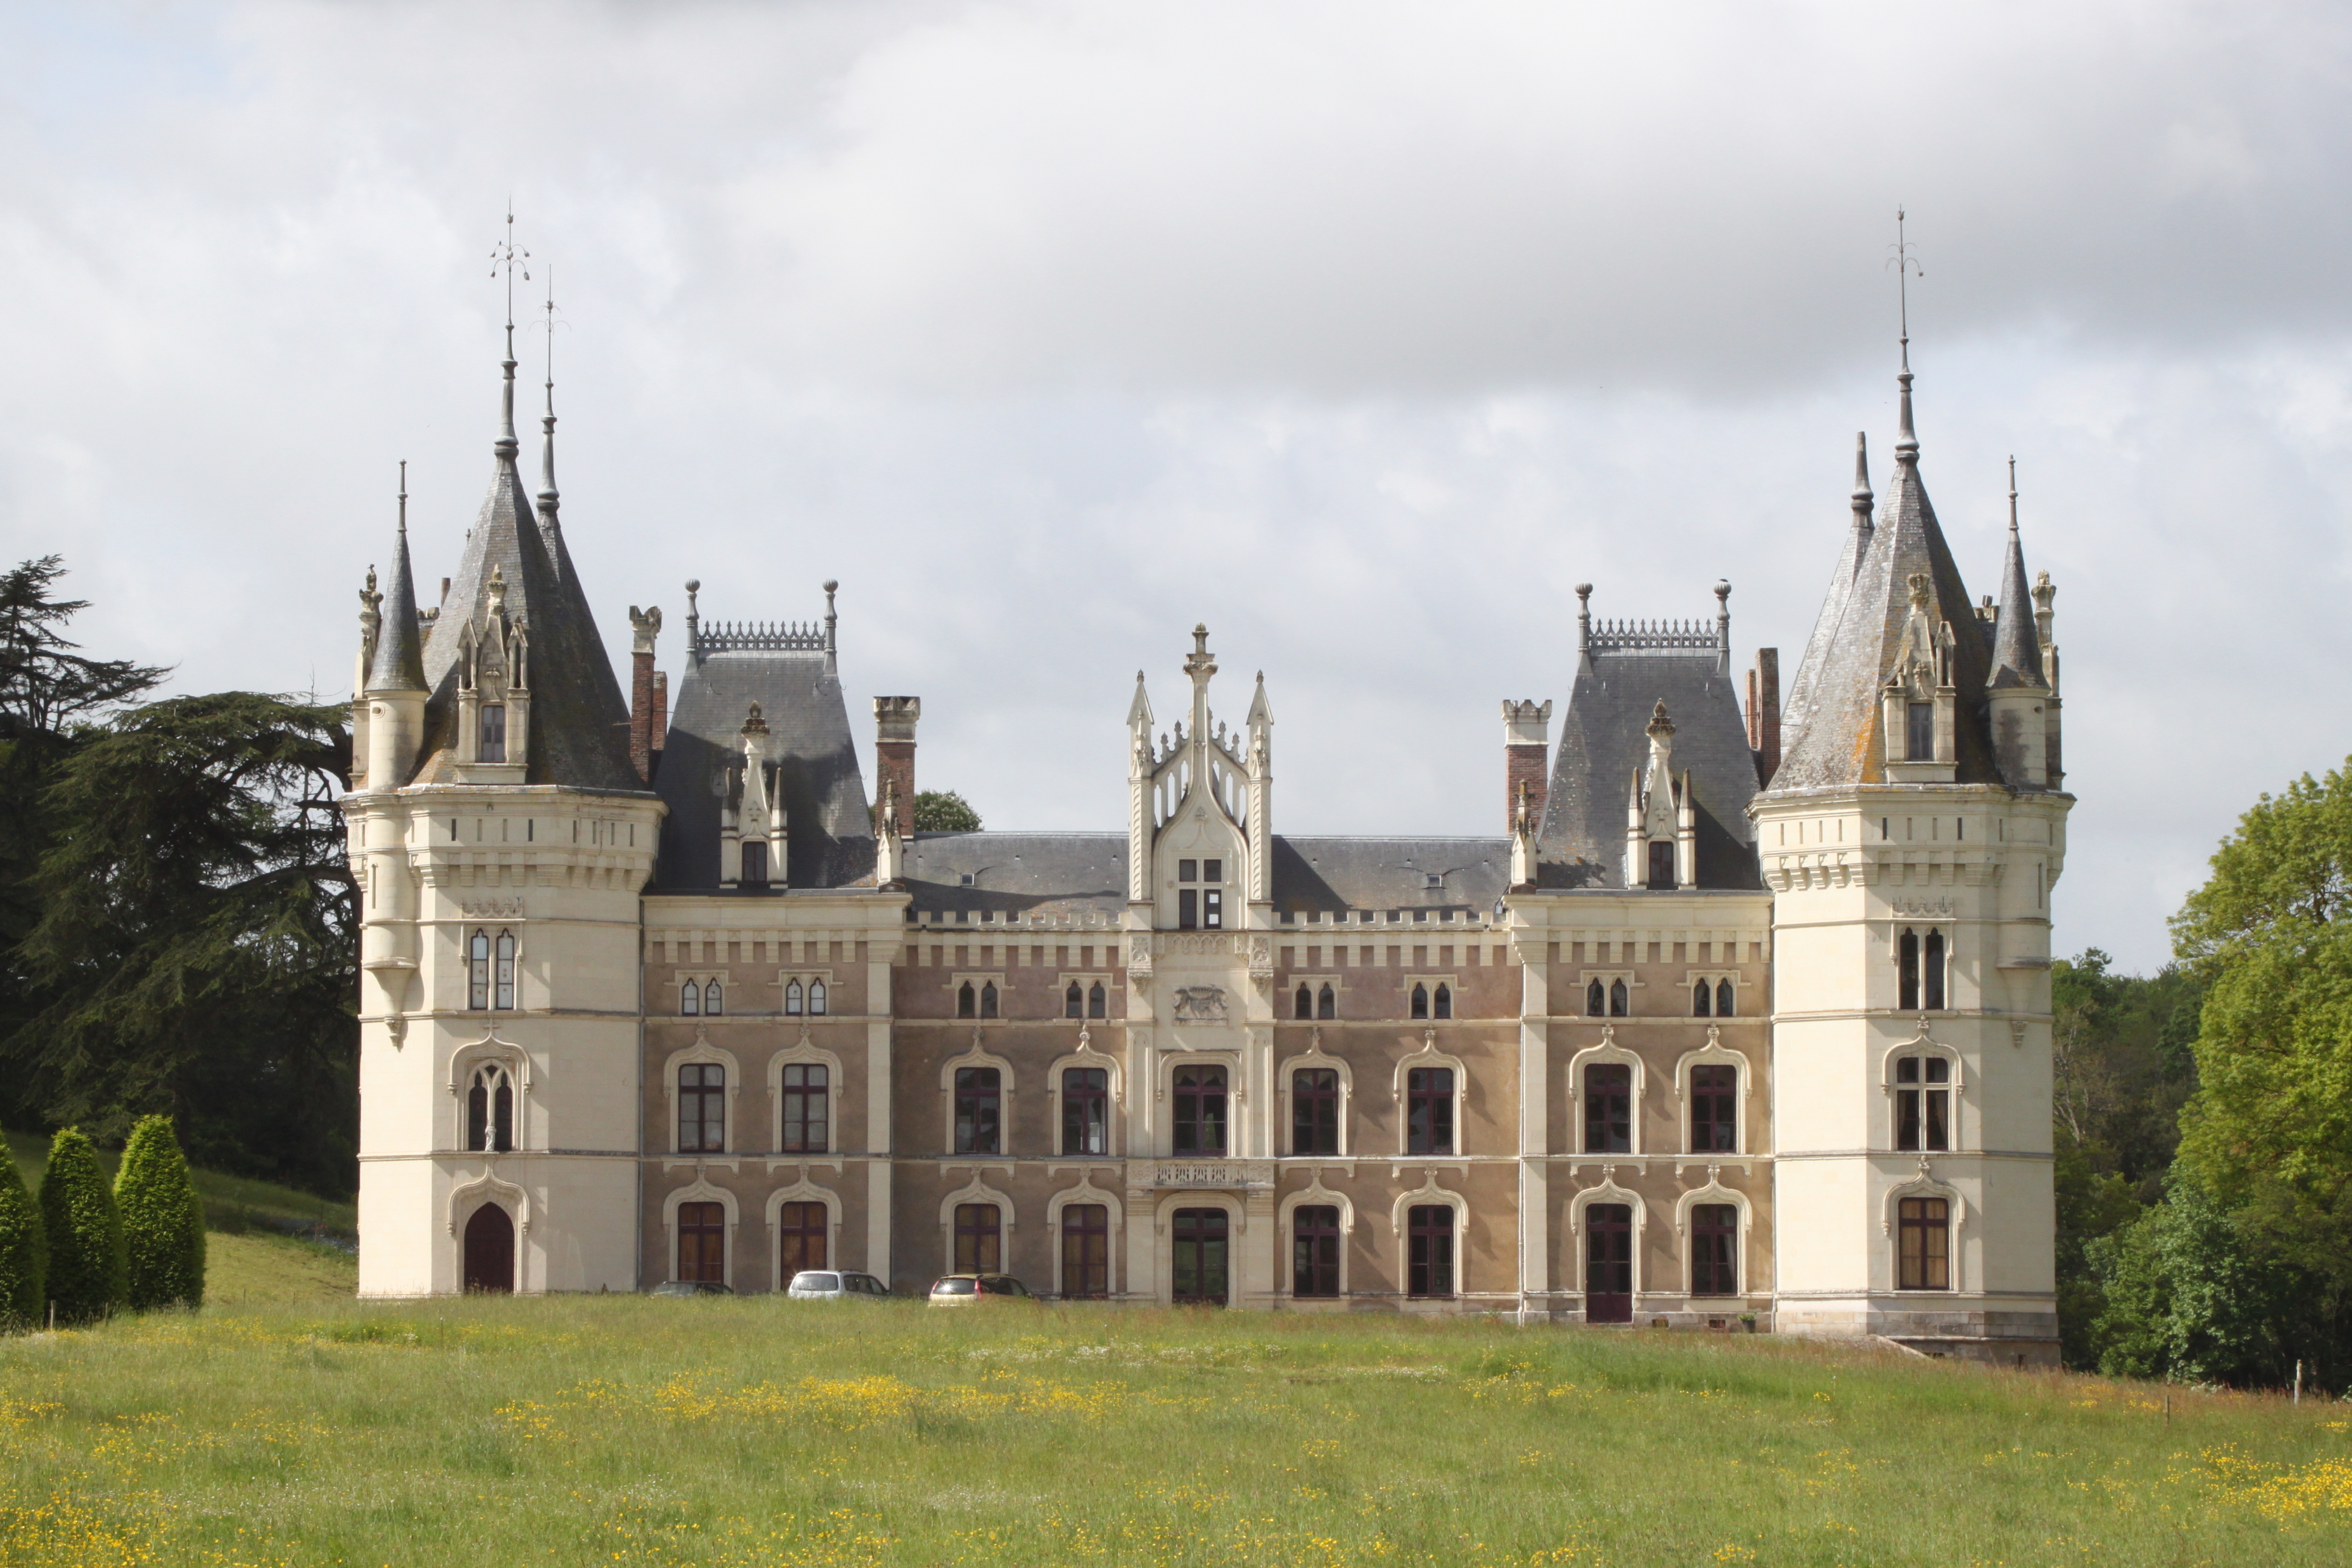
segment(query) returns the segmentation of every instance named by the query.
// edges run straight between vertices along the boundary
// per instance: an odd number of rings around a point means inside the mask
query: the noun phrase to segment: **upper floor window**
[[[803,1009],[803,990],[797,978],[787,981],[783,994],[783,1011],[785,1015],[793,1016],[802,1016]]]
[[[680,1011],[682,1016],[692,1016],[700,1015],[701,988],[698,982],[689,979],[682,983],[680,990]]]
[[[1647,887],[1654,890],[1671,890],[1676,886],[1675,870],[1675,844],[1670,840],[1653,840],[1648,847],[1648,868]]]
[[[1178,925],[1180,930],[1208,929],[1222,929],[1223,867],[1222,858],[1195,859],[1187,858],[1178,861]]]
[[[1915,931],[1907,928],[1899,936],[1897,946],[1899,1010],[1941,1011],[1946,1006],[1946,942],[1940,930],[1930,929],[1923,939]]]
[[[983,983],[980,996],[980,1018],[992,1019],[999,1016],[999,993],[992,982]]]
[[[1705,1296],[1736,1295],[1738,1291],[1737,1260],[1738,1209],[1731,1204],[1704,1204],[1692,1207],[1691,1294]]]
[[[740,885],[747,888],[765,887],[769,880],[769,846],[761,840],[745,840],[740,844],[741,865]]]
[[[503,704],[488,704],[479,709],[479,760],[485,763],[499,763],[507,761],[507,710]]]
[[[1108,1153],[1108,1069],[1077,1068],[1064,1070],[1062,1085],[1062,1152],[1066,1155],[1104,1155]]]
[[[1621,1063],[1596,1063],[1586,1067],[1584,1077],[1585,1152],[1591,1153],[1632,1152],[1632,1068]]]
[[[1609,994],[1610,1016],[1613,1017],[1623,1017],[1629,1015],[1629,990],[1625,981],[1621,978],[1612,982]]]
[[[965,982],[959,988],[957,995],[957,1016],[961,1018],[972,1018],[977,1016],[977,990],[970,982]]]
[[[1339,1081],[1336,1068],[1307,1068],[1295,1070],[1292,1082],[1293,1155],[1330,1156],[1338,1154],[1339,1131]]]
[[[823,979],[811,979],[808,988],[808,1015],[817,1016],[826,1016],[828,1007],[828,996],[827,988]]]
[[[689,1063],[678,1068],[678,1148],[681,1152],[720,1152],[725,1149],[725,1068],[719,1064]]]
[[[1065,996],[1065,1015],[1066,1018],[1078,1019],[1085,1016],[1085,993],[1080,982],[1073,981],[1067,986]]]
[[[1736,1016],[1736,994],[1733,981],[1727,977],[1717,982],[1716,989],[1717,1016],[1722,1017],[1731,1017]]]
[[[1433,996],[1433,1016],[1440,1021],[1453,1018],[1453,995],[1447,984],[1442,982],[1436,985]]]
[[[1691,1138],[1690,1148],[1693,1152],[1735,1152],[1737,1141],[1737,1069],[1730,1065],[1696,1065],[1690,1069]]]
[[[703,1011],[705,1015],[714,1016],[721,1016],[724,1010],[722,987],[719,980],[714,977],[703,986]]]
[[[1607,994],[1604,984],[1601,979],[1594,979],[1589,983],[1586,994],[1587,1014],[1591,1016],[1606,1016]]]
[[[468,939],[468,1007],[474,1010],[487,1010],[490,1005],[490,943],[487,932],[478,930]]]
[[[517,941],[510,931],[501,931],[494,945],[494,1006],[504,1011],[515,1008]]]
[[[1294,1017],[1298,1020],[1311,1020],[1314,1016],[1314,1004],[1310,986],[1302,983],[1296,991]]]
[[[782,1119],[780,1151],[787,1152],[823,1152],[828,1151],[827,1119],[829,1090],[829,1069],[823,1064],[793,1063],[784,1065],[781,1071]]]
[[[1178,1154],[1221,1155],[1226,1152],[1227,1089],[1225,1069],[1220,1066],[1178,1066],[1174,1075],[1173,1152]]]
[[[1906,744],[1906,761],[1933,761],[1935,756],[1935,730],[1933,704],[1928,702],[1912,702],[1907,705]]]
[[[964,1068],[956,1069],[954,1083],[954,1152],[961,1153],[996,1153],[1001,1152],[1001,1081],[999,1070],[992,1068]]]
[[[1412,1154],[1451,1154],[1454,1152],[1454,1073],[1448,1068],[1418,1068],[1407,1069],[1407,1152]]]
[[[1426,1020],[1430,1015],[1429,992],[1424,984],[1416,983],[1412,989],[1410,999],[1411,1017],[1415,1020]]]
[[[1704,977],[1695,983],[1693,995],[1693,1017],[1709,1017],[1713,1013],[1713,991],[1711,983]]]
[[[1903,1151],[1945,1151],[1950,1148],[1950,1060],[1937,1056],[1899,1058],[1896,1066],[1896,1148]]]
[[[1091,985],[1088,1000],[1088,1015],[1091,1018],[1101,1019],[1107,1016],[1107,989],[1100,982]]]
[[[514,1093],[511,1079],[505,1066],[493,1064],[478,1068],[472,1076],[467,1095],[467,1149],[478,1152],[509,1152],[512,1148]]]
[[[1319,989],[1317,1005],[1317,1016],[1318,1019],[1331,1020],[1336,1018],[1336,994],[1333,987],[1326,983]]]
[[[1948,1201],[1941,1198],[1922,1197],[1899,1199],[1898,1289],[1950,1289]]]

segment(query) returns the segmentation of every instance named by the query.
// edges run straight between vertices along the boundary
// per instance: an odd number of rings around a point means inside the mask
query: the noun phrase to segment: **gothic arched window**
[[[700,987],[698,982],[689,979],[683,982],[680,991],[680,1011],[682,1016],[692,1016],[700,1015]]]
[[[474,1010],[487,1010],[490,1004],[490,951],[489,939],[485,931],[477,929],[468,941],[468,1008]]]
[[[1907,929],[1901,933],[1897,946],[1898,977],[1898,1009],[1905,1011],[1914,1011],[1919,1007],[1919,942],[1916,932]]]
[[[999,1015],[999,992],[992,981],[983,984],[980,997],[980,1017],[984,1018],[996,1018]]]
[[[1410,999],[1411,1017],[1416,1020],[1426,1020],[1429,1016],[1429,997],[1427,989],[1423,984],[1416,984],[1412,989]]]
[[[1088,1000],[1088,1016],[1092,1018],[1101,1019],[1107,1017],[1107,990],[1101,983],[1096,983],[1090,989]]]
[[[1299,1020],[1310,1020],[1313,1016],[1313,999],[1310,986],[1302,983],[1296,991],[1294,1016]]]
[[[968,981],[959,987],[957,1001],[957,1016],[961,1018],[972,1018],[977,1016],[977,994],[975,989]]]
[[[1731,1017],[1735,1016],[1735,990],[1733,981],[1727,977],[1718,982],[1716,990],[1716,1013],[1718,1017]]]
[[[512,1149],[513,1090],[510,1078],[504,1066],[493,1064],[478,1068],[472,1076],[467,1095],[467,1150],[478,1152],[508,1152]]]
[[[1319,990],[1317,1005],[1318,1016],[1319,1019],[1336,1019],[1336,995],[1332,986],[1326,983]]]
[[[1066,1018],[1076,1019],[1083,1017],[1085,1013],[1085,999],[1083,988],[1078,982],[1073,981],[1067,986],[1065,996],[1065,1015]]]
[[[1922,965],[1922,1005],[1925,1010],[1942,1010],[1946,1005],[1946,942],[1939,930],[1931,930],[1925,940]]]
[[[515,1008],[515,967],[517,952],[517,941],[510,931],[502,931],[495,943],[495,989],[494,1006],[504,1011]]]
[[[1606,1005],[1606,999],[1603,983],[1596,978],[1588,984],[1586,998],[1588,1016],[1604,1016]]]
[[[1704,1018],[1712,1015],[1712,992],[1710,983],[1702,978],[1695,984],[1693,994],[1693,1016]]]
[[[1629,1008],[1629,991],[1622,978],[1612,982],[1610,987],[1610,1016],[1616,1017],[1627,1016]]]
[[[1440,983],[1435,989],[1433,999],[1433,1016],[1440,1020],[1451,1019],[1453,1016],[1453,995],[1447,984]]]
[[[788,980],[783,994],[783,1013],[789,1016],[802,1016],[803,1008],[803,994],[802,986],[797,979]]]
[[[720,983],[714,977],[704,986],[704,1013],[708,1016],[716,1016],[723,1015],[723,995]]]
[[[826,1016],[828,1002],[827,988],[822,979],[814,979],[809,983],[807,1009],[809,1015],[814,1016]]]

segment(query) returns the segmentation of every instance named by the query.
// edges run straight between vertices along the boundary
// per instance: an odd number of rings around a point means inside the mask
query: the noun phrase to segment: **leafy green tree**
[[[5,1146],[0,1146],[0,1329],[31,1326],[41,1319],[46,1307],[47,1245],[42,1216]]]
[[[2092,1243],[2088,1250],[2103,1282],[2104,1311],[2095,1331],[2102,1345],[2098,1369],[2106,1374],[2246,1384],[2278,1384],[2292,1372],[2288,1326],[2295,1317],[2296,1271],[2261,1246],[2252,1246],[2231,1215],[2185,1168],[2170,1185],[2167,1200],[2119,1233]]]
[[[976,810],[956,792],[919,792],[913,802],[913,827],[916,832],[975,832],[982,830],[982,820]]]
[[[127,1267],[121,1218],[89,1140],[77,1129],[68,1128],[54,1135],[40,1190],[39,1204],[47,1249],[47,1294],[59,1322],[77,1323],[100,1319],[126,1301]]]
[[[152,1115],[142,1118],[132,1131],[118,1171],[113,1192],[123,1228],[128,1267],[128,1304],[136,1311],[173,1305],[201,1306],[204,1290],[205,1240],[203,1207],[169,1116]]]
[[[170,699],[125,711],[72,752],[47,796],[58,833],[35,879],[42,912],[23,950],[51,1002],[13,1037],[8,1048],[43,1116],[122,1137],[141,1113],[171,1112],[195,1163],[340,1194],[353,1188],[356,1132],[356,903],[336,798],[349,785],[350,745],[342,709],[251,692]]]

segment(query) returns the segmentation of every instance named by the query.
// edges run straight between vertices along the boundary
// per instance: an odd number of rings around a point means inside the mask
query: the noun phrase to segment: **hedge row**
[[[125,1308],[139,1310],[202,1304],[205,1268],[205,1228],[200,1201],[169,1118],[151,1115],[138,1122],[126,1146],[113,1187],[106,1184],[93,1145],[78,1129],[65,1129],[54,1137],[37,1200],[27,1193],[12,1160],[0,1156],[0,1328],[87,1323]]]

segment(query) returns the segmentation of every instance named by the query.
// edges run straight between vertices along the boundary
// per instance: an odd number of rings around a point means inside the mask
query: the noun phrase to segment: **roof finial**
[[[506,238],[491,252],[493,279],[504,273],[507,283],[506,354],[503,363],[502,417],[500,437],[494,449],[502,463],[512,463],[519,448],[514,424],[515,357],[513,341],[513,280],[519,269],[525,281],[530,280],[527,268],[528,250],[518,247],[513,241],[514,218],[510,204],[506,218]]]
[[[1898,272],[1898,303],[1900,331],[1899,420],[1896,457],[1898,463],[1916,462],[1918,447],[1913,419],[1911,392],[1913,376],[1907,363],[1907,279],[1914,274],[1924,278],[1924,271],[1905,237],[1906,212],[1898,205],[1898,240],[1889,262]]]
[[[835,607],[835,595],[839,585],[837,580],[827,579],[822,584],[826,598],[826,611],[824,624],[824,660],[826,676],[837,676],[837,615]]]
[[[405,459],[399,462],[400,479],[398,502],[398,534],[404,539],[405,533],[405,510],[407,496],[405,486]]]
[[[555,521],[561,502],[553,470],[553,437],[557,419],[552,407],[552,346],[553,333],[558,324],[551,295],[551,265],[546,268],[546,297],[544,306],[547,336],[546,355],[546,407],[543,422],[542,484],[537,499],[544,521],[551,526]]]
[[[1851,500],[1858,526],[1866,526],[1874,500],[1868,472],[1866,432],[1857,432],[1854,482]]]
[[[2011,455],[2008,458],[2009,478],[2009,490],[2008,497],[2010,512],[2009,530],[2012,537],[2017,535],[2019,527],[2018,515],[2018,492],[2016,483],[2016,458]]]

